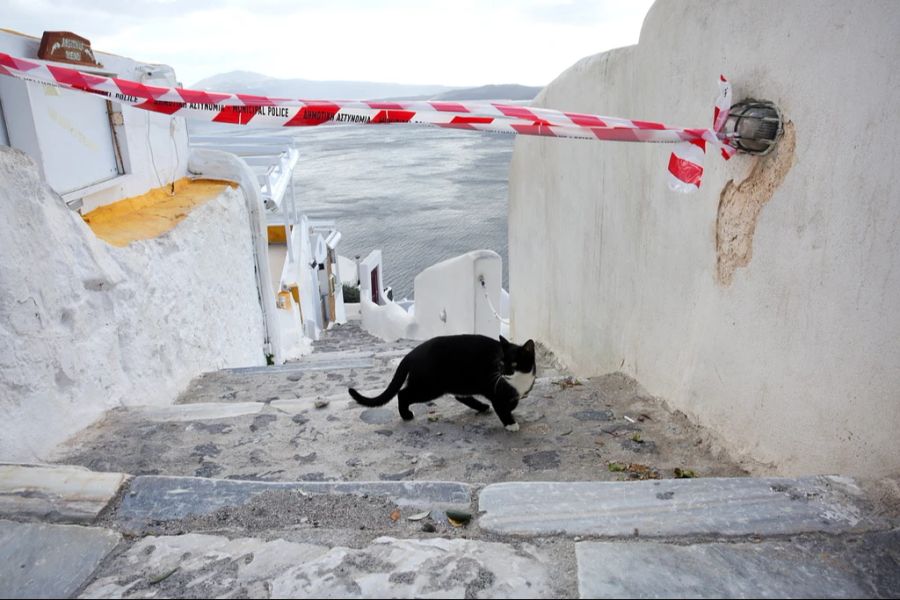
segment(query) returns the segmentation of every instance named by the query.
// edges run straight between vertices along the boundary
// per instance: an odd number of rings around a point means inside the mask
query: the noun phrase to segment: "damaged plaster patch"
[[[748,177],[737,185],[731,179],[722,191],[718,209],[716,235],[717,267],[717,280],[728,287],[731,283],[736,268],[747,266],[752,258],[752,245],[757,221],[763,207],[772,197],[794,163],[795,133],[793,123],[787,122],[784,126],[784,135],[769,155],[757,159]]]

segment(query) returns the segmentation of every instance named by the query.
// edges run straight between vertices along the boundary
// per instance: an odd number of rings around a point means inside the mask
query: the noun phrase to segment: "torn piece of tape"
[[[265,128],[315,126],[327,123],[364,124],[405,123],[499,133],[596,140],[679,144],[670,158],[669,175],[677,184],[669,186],[678,191],[694,191],[700,186],[706,143],[718,147],[727,160],[735,151],[719,132],[727,117],[731,102],[731,88],[723,76],[720,80],[720,94],[716,102],[712,129],[673,128],[660,123],[497,103],[420,101],[414,102],[303,100],[153,86],[129,80],[99,76],[69,68],[0,53],[0,74],[38,83],[103,96],[107,99],[148,111],[204,121]]]

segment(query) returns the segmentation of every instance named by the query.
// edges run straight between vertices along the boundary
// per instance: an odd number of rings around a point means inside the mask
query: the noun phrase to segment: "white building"
[[[0,460],[39,460],[53,446],[115,406],[171,403],[192,378],[207,370],[287,361],[309,351],[309,341],[330,324],[345,319],[335,249],[341,236],[328,224],[307,222],[294,201],[291,176],[298,157],[290,138],[243,137],[240,144],[223,137],[189,139],[184,119],[120,105],[98,96],[0,75],[0,344]],[[167,87],[178,85],[173,69],[95,51],[97,66],[58,64],[88,73]],[[0,30],[0,52],[28,60],[37,58],[41,39]],[[269,235],[283,231],[283,245],[269,244]]]

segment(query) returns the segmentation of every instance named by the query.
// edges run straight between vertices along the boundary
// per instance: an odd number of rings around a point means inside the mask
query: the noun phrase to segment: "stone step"
[[[206,374],[194,380],[186,390],[178,397],[177,404],[193,404],[207,402],[269,402],[280,399],[326,396],[343,393],[352,385],[364,387],[370,386],[385,388],[394,373],[394,367],[374,367],[369,369],[331,370],[322,369],[312,371],[247,375],[233,372],[219,372]]]
[[[422,341],[410,340],[398,340],[394,342],[386,342],[370,334],[363,329],[360,321],[349,321],[348,323],[334,326],[323,333],[322,337],[313,343],[314,352],[329,351],[352,350],[393,349],[407,349],[417,346]]]
[[[202,421],[231,418],[258,414],[265,408],[265,404],[260,402],[243,402],[229,403],[207,402],[192,404],[180,404],[158,407],[137,406],[118,410],[128,411],[140,419],[153,422],[179,422]]]
[[[143,538],[107,564],[84,592],[83,597],[183,597],[185,593],[201,598],[228,597],[239,590],[242,597],[307,598],[407,598],[430,597],[548,598],[561,597],[558,579],[553,572],[556,562],[553,556],[533,548],[523,549],[509,544],[458,539],[397,539],[393,537],[380,537],[356,547],[319,545],[276,539],[269,541],[253,538],[229,538],[211,535],[188,534],[175,536],[152,536]]]
[[[297,363],[286,363],[289,364],[313,364],[321,362],[337,361],[342,360],[356,360],[371,359],[382,362],[389,361],[400,358],[408,354],[409,349],[374,349],[372,350],[356,350],[334,351],[314,352],[301,358]]]
[[[115,513],[116,523],[122,530],[137,533],[145,531],[148,526],[212,514],[225,508],[233,509],[252,504],[256,512],[269,510],[267,502],[276,507],[286,501],[295,503],[306,496],[350,496],[385,500],[398,506],[423,510],[456,508],[469,511],[473,493],[470,486],[453,482],[429,481],[319,482],[270,482],[211,479],[192,477],[139,476],[132,480]],[[291,525],[287,514],[273,520],[273,526],[284,527]]]
[[[157,407],[137,406],[113,410],[108,414],[129,413],[131,419],[137,419],[149,422],[200,422],[256,415],[264,411],[267,405],[285,413],[297,413],[314,407],[316,402],[346,401],[348,393],[345,392],[329,396],[318,395],[306,398],[291,398],[283,400],[273,400],[267,403],[261,402],[212,402],[188,403]]]
[[[0,598],[70,598],[86,583],[102,561],[121,541],[120,535],[110,530],[71,525],[56,525],[41,523],[22,523],[0,520]]]
[[[117,409],[58,449],[56,462],[81,465],[94,470],[146,475],[192,476],[265,481],[319,481],[438,480],[488,484],[502,481],[613,480],[629,477],[671,477],[676,468],[690,468],[703,477],[741,475],[742,469],[705,443],[703,431],[642,392],[633,381],[619,375],[580,381],[540,377],[530,395],[520,402],[515,414],[521,430],[508,432],[493,411],[480,413],[448,396],[411,407],[416,419],[406,422],[399,416],[396,399],[382,407],[368,408],[351,399],[346,388],[353,383],[366,396],[382,391],[386,383],[377,381],[352,381],[347,373],[327,383],[338,386],[335,395],[301,389],[292,397],[295,384],[280,378],[279,384],[230,376],[230,383],[244,395],[224,402],[211,393],[194,405],[195,397],[181,399],[189,403],[157,409]],[[629,470],[617,470],[620,463]]]
[[[345,393],[347,387],[384,388],[390,380],[400,359],[421,342],[405,341],[386,343],[361,330],[358,323],[350,323],[327,331],[322,339],[314,343],[314,352],[295,361],[276,366],[257,366],[232,368],[204,374],[194,380],[175,402],[179,404],[214,402],[269,402],[279,399]]]
[[[0,517],[17,519],[24,518],[37,518],[48,521],[76,523],[91,523],[116,495],[128,476],[122,473],[94,472],[79,466],[50,465],[0,464]]]
[[[351,386],[361,387],[384,388],[391,379],[402,354],[388,353],[384,355],[355,353],[350,356],[328,356],[277,366],[230,369],[204,374],[193,380],[177,400],[178,404],[213,402],[268,402],[279,399],[325,396],[343,393]]]
[[[327,371],[371,368],[375,366],[374,360],[370,357],[344,358],[330,359],[324,358],[317,360],[287,363],[280,365],[245,367],[225,369],[221,370],[227,374],[253,375],[298,374],[314,371]]]
[[[583,542],[576,544],[579,592],[582,598],[865,598],[900,598],[900,530],[860,535],[854,538],[823,536],[797,540],[682,545],[648,542]]]
[[[482,528],[496,533],[534,535],[561,533],[572,535],[657,537],[721,535],[730,536],[764,536],[815,532],[838,533],[888,527],[887,522],[864,514],[860,507],[862,492],[851,479],[822,476],[803,478],[714,478],[627,482],[580,482],[538,483],[516,482],[488,485],[479,495],[479,510],[486,512],[479,521]]]

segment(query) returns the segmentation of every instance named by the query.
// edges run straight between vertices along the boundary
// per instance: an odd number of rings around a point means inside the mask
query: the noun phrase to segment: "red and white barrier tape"
[[[676,191],[694,191],[700,186],[706,143],[719,148],[724,158],[730,158],[736,150],[720,134],[731,104],[731,88],[724,77],[720,77],[720,94],[716,102],[712,129],[672,128],[659,123],[496,103],[475,103],[427,101],[407,102],[304,100],[160,87],[123,79],[98,76],[69,68],[0,53],[0,74],[48,85],[100,95],[108,99],[140,109],[205,121],[266,128],[320,125],[324,123],[376,124],[407,123],[501,133],[612,141],[677,143],[669,162],[669,186]]]

